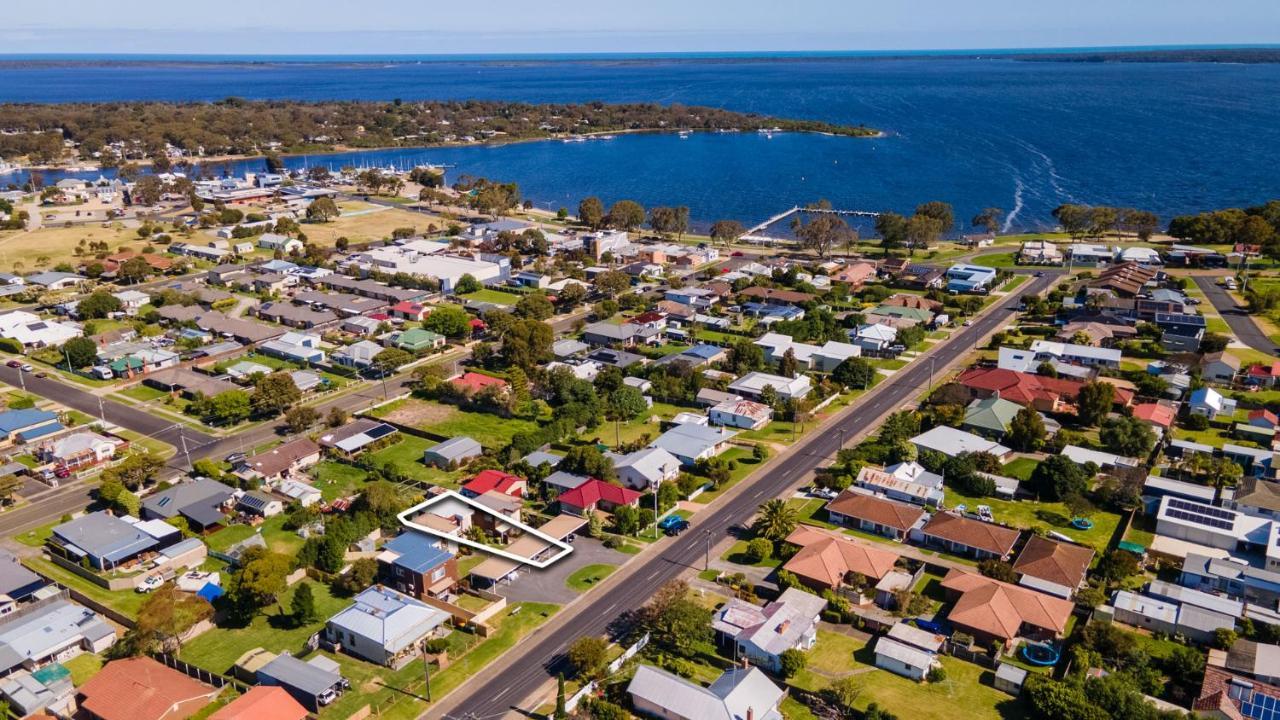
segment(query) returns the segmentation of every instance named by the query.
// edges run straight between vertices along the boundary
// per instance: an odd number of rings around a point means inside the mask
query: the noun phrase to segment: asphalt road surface
[[[1215,283],[1218,277],[1201,275],[1194,278],[1196,284],[1230,327],[1234,335],[1244,344],[1259,351],[1275,356],[1280,355],[1280,348],[1263,332],[1245,310],[1239,307],[1226,291]]]
[[[1057,273],[1048,272],[1044,277],[1034,278],[940,348],[915,361],[885,381],[875,395],[791,455],[784,458],[750,486],[711,514],[695,516],[691,529],[671,542],[660,552],[643,560],[630,576],[574,610],[574,619],[498,660],[501,682],[471,684],[461,695],[425,715],[453,719],[502,717],[557,673],[565,670],[563,656],[572,642],[581,636],[603,635],[619,614],[641,607],[655,589],[690,568],[702,569],[706,550],[723,540],[734,527],[744,526],[764,500],[780,496],[839,450],[846,436],[852,436],[871,425],[885,412],[908,404],[929,386],[933,367],[943,367],[973,350],[976,341],[1009,324],[1022,294],[1043,292],[1057,279]]]

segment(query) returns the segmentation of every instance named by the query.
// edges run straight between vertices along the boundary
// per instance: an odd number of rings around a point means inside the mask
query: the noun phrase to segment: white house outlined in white
[[[515,519],[499,514],[492,509],[483,505],[452,490],[447,490],[400,513],[397,517],[401,524],[415,531],[437,537],[447,542],[461,545],[514,562],[540,569],[548,567],[571,553],[574,549],[569,544],[545,534],[533,527]],[[411,519],[443,501],[460,501],[473,509],[493,516],[503,523],[513,526],[551,546],[561,550],[548,558],[540,560],[508,552],[498,548],[457,535],[449,534],[416,522]]]

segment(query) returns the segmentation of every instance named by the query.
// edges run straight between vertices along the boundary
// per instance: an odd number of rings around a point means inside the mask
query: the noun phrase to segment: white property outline
[[[413,530],[437,537],[448,542],[453,542],[524,565],[529,565],[539,569],[544,569],[573,552],[573,546],[541,532],[533,527],[509,517],[499,514],[492,509],[479,503],[452,490],[445,491],[400,513],[397,517],[401,524]],[[409,518],[446,499],[458,499],[475,509],[489,514],[507,524],[512,525],[562,550],[547,560],[538,561],[471,540],[459,535],[446,534],[429,527],[413,522]]]

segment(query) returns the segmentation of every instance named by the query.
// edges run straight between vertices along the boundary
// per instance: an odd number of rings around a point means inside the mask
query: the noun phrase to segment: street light
[[[705,543],[704,552],[704,571],[709,570],[709,561],[711,533],[710,529],[704,529],[703,534]]]
[[[654,513],[653,535],[656,540],[658,536],[659,490],[661,484],[661,480],[649,480],[649,487],[653,495]]]

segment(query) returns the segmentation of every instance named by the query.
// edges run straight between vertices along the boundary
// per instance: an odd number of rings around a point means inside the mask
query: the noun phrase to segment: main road
[[[1234,335],[1247,346],[1275,357],[1280,356],[1280,348],[1258,326],[1247,312],[1237,304],[1225,289],[1215,283],[1219,276],[1198,275],[1194,277],[1194,281],[1231,329]]]
[[[1048,272],[1011,294],[944,343],[928,351],[883,382],[871,394],[822,432],[813,435],[718,508],[695,516],[693,527],[681,536],[666,540],[660,552],[641,559],[635,568],[623,568],[627,575],[614,585],[606,587],[574,609],[571,618],[556,617],[544,633],[524,642],[519,651],[508,652],[464,687],[425,713],[426,718],[501,718],[545,684],[557,672],[563,671],[564,654],[571,643],[579,637],[602,635],[620,614],[641,607],[656,588],[691,568],[701,568],[705,550],[723,540],[734,527],[744,526],[764,500],[782,496],[841,448],[846,437],[851,438],[871,427],[884,413],[906,405],[930,386],[935,369],[944,368],[973,350],[977,342],[1010,323],[1022,293],[1041,293],[1057,279],[1058,273]]]

